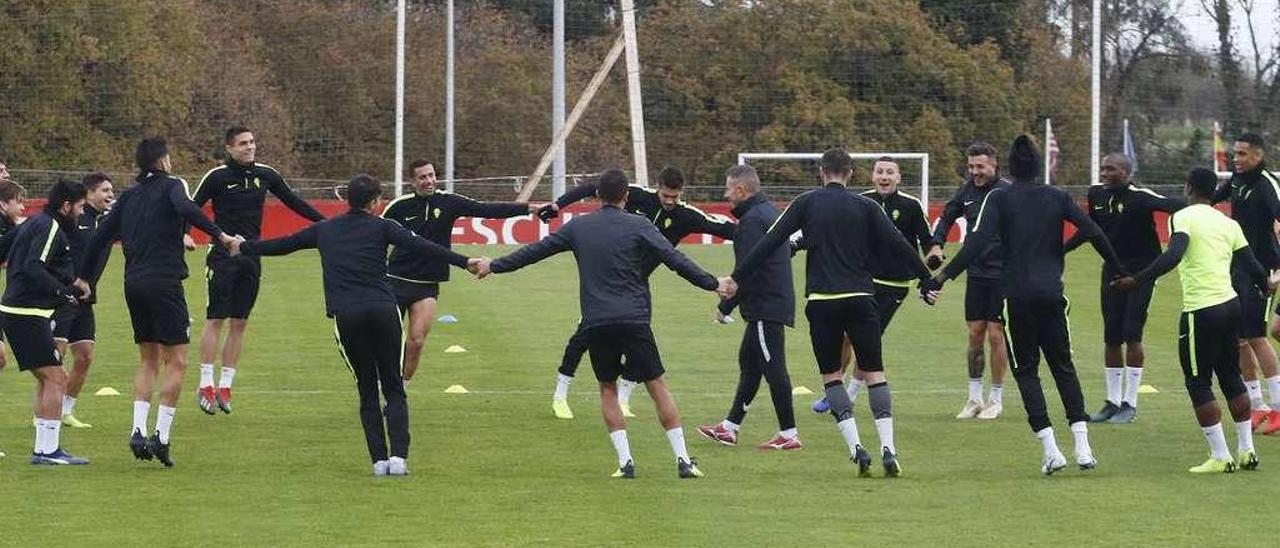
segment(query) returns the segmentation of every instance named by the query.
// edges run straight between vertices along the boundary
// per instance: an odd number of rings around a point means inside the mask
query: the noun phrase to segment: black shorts
[[[1240,313],[1239,339],[1252,339],[1266,336],[1267,330],[1267,324],[1271,311],[1271,304],[1270,299],[1258,290],[1252,283],[1237,280],[1232,284],[1238,296]]]
[[[54,343],[50,319],[41,316],[0,312],[0,326],[9,339],[11,348],[21,371],[28,371],[44,367],[61,365],[61,360]]]
[[[881,350],[881,325],[876,299],[871,296],[858,296],[846,298],[827,300],[809,300],[805,312],[810,325],[811,342],[819,370],[823,375],[840,371],[843,342],[846,336],[850,342],[860,370],[870,372],[883,370]]]
[[[1153,282],[1142,284],[1130,291],[1118,291],[1109,286],[1109,279],[1103,278],[1101,288],[1101,311],[1104,322],[1104,342],[1109,345],[1117,345],[1130,342],[1141,342],[1155,285]]]
[[[1190,312],[1181,313],[1179,323],[1179,359],[1183,370],[1185,383],[1194,405],[1198,406],[1214,400],[1211,389],[1213,376],[1217,375],[1220,388],[1226,399],[1230,400],[1245,392],[1238,361],[1237,327],[1240,322],[1240,308],[1238,298],[1225,303]]]
[[[882,335],[887,329],[898,309],[905,300],[911,288],[907,287],[892,286],[876,283],[874,296],[877,304],[877,311],[880,321],[880,331]]]
[[[181,279],[152,279],[127,281],[124,285],[124,294],[132,325],[135,343],[156,343],[171,346],[189,343],[190,319]]]
[[[1004,303],[1004,293],[1001,280],[993,278],[977,278],[970,275],[967,279],[965,294],[965,318],[966,322],[987,321],[1004,323],[1003,311]]]
[[[252,258],[242,256],[232,257],[209,256],[206,272],[208,303],[206,313],[206,319],[247,319],[255,304],[260,289],[261,271],[261,264]]]
[[[627,378],[636,382],[645,382],[656,379],[665,373],[652,331],[648,324],[613,324],[590,327],[584,331],[588,344],[588,349],[596,379],[601,382],[614,382],[625,373]]]
[[[52,317],[53,322],[52,326],[54,339],[70,343],[91,342],[95,340],[96,323],[93,305],[82,304],[64,306],[58,309]]]
[[[439,283],[422,283],[412,282],[396,278],[389,277],[390,286],[398,306],[402,311],[419,301],[430,298],[433,299],[438,299],[439,293]]]

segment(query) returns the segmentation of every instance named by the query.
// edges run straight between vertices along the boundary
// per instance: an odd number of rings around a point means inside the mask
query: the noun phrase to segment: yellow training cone
[[[119,396],[120,392],[113,388],[108,386],[105,386],[96,391],[94,395],[99,396]]]
[[[793,388],[792,393],[794,395],[812,395],[813,393],[811,390],[804,386],[798,386]]]
[[[1139,386],[1137,392],[1141,394],[1152,394],[1159,393],[1159,390],[1152,386],[1153,385],[1144,384]]]
[[[466,349],[458,345],[451,345],[443,351],[446,353],[462,353],[466,352]]]
[[[448,386],[444,391],[444,393],[449,394],[466,394],[470,392],[467,389],[461,385],[455,385]]]

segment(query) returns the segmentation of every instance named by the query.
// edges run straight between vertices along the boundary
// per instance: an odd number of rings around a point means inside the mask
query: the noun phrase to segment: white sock
[[[857,397],[861,390],[865,385],[864,381],[854,378],[848,383],[847,390],[851,402],[856,401]]]
[[[727,419],[723,419],[720,425],[724,428],[731,431],[735,432],[735,433],[739,431],[740,425],[733,422]]]
[[[969,401],[982,402],[983,385],[983,381],[981,377],[969,379],[969,393],[968,397]]]
[[[690,460],[686,447],[682,427],[677,427],[666,431],[666,435],[674,453],[677,459],[681,459],[687,462]]]
[[[624,466],[627,462],[632,460],[626,429],[621,429],[609,433],[616,453],[620,467]]]
[[[563,400],[567,399],[568,392],[573,380],[573,377],[561,374],[557,374],[557,382],[553,398],[557,400]]]
[[[623,405],[629,405],[629,401],[638,383],[619,378],[617,385],[619,402]]]
[[[1075,454],[1077,457],[1087,455],[1092,456],[1092,451],[1088,437],[1088,425],[1087,421],[1081,421],[1070,424],[1070,428],[1072,432],[1075,444]]]
[[[798,435],[798,429],[794,427],[792,428],[780,431],[779,434],[790,439],[795,439]]]
[[[1264,400],[1260,381],[1256,380],[1244,382],[1250,399],[1251,405],[1254,410],[1258,410],[1265,409],[1266,407]]]
[[[150,408],[150,403],[146,401],[134,401],[133,429],[141,432],[143,436],[148,435],[148,429],[147,424]]]
[[[54,419],[44,420],[45,424],[41,429],[46,430],[45,445],[45,454],[52,453],[60,448],[60,430],[62,425],[60,420]]]
[[[48,442],[47,442],[50,429],[46,427],[46,419],[36,419],[35,438],[33,449],[33,453],[38,454],[46,454],[51,451],[47,449]]]
[[[1210,447],[1212,458],[1220,460],[1226,460],[1231,458],[1227,445],[1221,424],[1220,422],[1208,427],[1202,427],[1202,430]]]
[[[1035,432],[1035,436],[1041,441],[1044,454],[1048,456],[1059,454],[1061,453],[1056,444],[1056,437],[1052,427],[1047,427],[1039,431]]]
[[[236,369],[234,365],[225,365],[221,367],[219,386],[221,388],[231,388],[233,383],[234,377],[236,373]]]
[[[176,412],[176,408],[160,405],[158,408],[156,427],[160,442],[165,444],[169,443],[171,426]]]
[[[1141,383],[1144,368],[1140,367],[1130,367],[1126,366],[1124,369],[1125,373],[1125,385],[1123,397],[1123,403],[1129,403],[1133,408],[1137,408],[1138,389]]]
[[[75,407],[77,402],[76,398],[68,395],[64,395],[62,406],[62,415],[69,415],[74,413]]]
[[[882,447],[888,448],[891,453],[897,455],[896,446],[894,440],[894,434],[893,421],[892,417],[887,417],[874,420],[880,442]]]
[[[848,447],[850,454],[853,455],[857,447],[861,445],[860,438],[856,425],[855,419],[851,417],[847,419],[839,422],[838,421],[837,426]]]
[[[1280,407],[1280,374],[1266,379],[1271,406]]]
[[[1003,395],[1003,386],[1000,384],[992,384],[989,397],[989,403],[1003,406],[1002,405]]]
[[[1123,399],[1123,392],[1122,394],[1124,367],[1105,367],[1106,391],[1106,400],[1118,406],[1122,403]]]
[[[200,367],[200,379],[199,388],[213,386],[214,383],[213,378],[214,364],[210,363],[203,363]]]
[[[1252,425],[1249,419],[1244,421],[1235,423],[1237,438],[1237,443],[1238,453],[1243,453],[1254,449]]]

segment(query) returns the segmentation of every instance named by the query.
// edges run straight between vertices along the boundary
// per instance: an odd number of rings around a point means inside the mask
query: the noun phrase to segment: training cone
[[[446,324],[450,324],[457,323],[458,319],[454,316],[449,314],[441,315],[437,320],[437,322]]]
[[[1155,394],[1160,391],[1151,385],[1147,384],[1143,384],[1138,387],[1137,392],[1141,394]]]
[[[461,385],[451,385],[444,390],[444,393],[449,394],[466,394],[470,392],[467,389]]]
[[[119,396],[120,392],[113,388],[108,386],[104,386],[98,390],[93,394],[96,396]]]
[[[458,345],[451,345],[444,350],[445,353],[462,353],[466,352],[466,349]]]
[[[793,388],[792,395],[812,395],[813,393],[811,390],[804,386],[798,386]]]

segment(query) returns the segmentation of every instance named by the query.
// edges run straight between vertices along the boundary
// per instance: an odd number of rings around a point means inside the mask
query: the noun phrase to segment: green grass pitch
[[[630,432],[639,478],[628,483],[609,479],[615,460],[601,421],[589,364],[584,364],[570,398],[577,419],[556,421],[549,406],[559,355],[578,318],[576,274],[569,254],[518,272],[475,282],[459,270],[444,288],[439,314],[456,314],[460,323],[434,327],[418,377],[409,388],[413,439],[409,478],[372,478],[359,426],[354,383],[334,348],[332,322],[324,317],[317,257],[309,253],[265,261],[264,281],[236,384],[235,414],[209,417],[199,411],[192,397],[198,376],[196,345],[174,428],[175,469],[134,461],[125,446],[131,419],[130,388],[137,360],[122,300],[118,251],[101,286],[98,357],[77,412],[94,430],[63,430],[63,446],[94,460],[88,467],[55,469],[29,466],[32,379],[11,364],[0,378],[0,445],[10,455],[0,462],[0,545],[600,545],[1153,546],[1192,545],[1275,546],[1265,509],[1275,507],[1280,437],[1259,437],[1261,471],[1200,478],[1185,472],[1207,456],[1181,384],[1174,344],[1179,292],[1175,275],[1160,284],[1148,323],[1148,382],[1161,393],[1142,396],[1138,423],[1091,429],[1099,470],[1041,477],[1038,444],[1030,433],[1011,377],[1006,387],[1006,416],[993,423],[954,420],[966,391],[962,281],[950,285],[935,310],[914,299],[905,304],[883,343],[905,477],[857,479],[830,417],[809,413],[810,396],[795,397],[803,451],[767,454],[753,448],[777,429],[765,386],[752,407],[737,448],[717,446],[698,436],[692,427],[724,418],[737,376],[736,353],[743,324],[713,324],[714,295],[694,288],[664,268],[653,275],[654,327],[692,450],[708,477],[695,481],[678,481],[669,448],[643,390],[637,392]],[[1067,279],[1076,357],[1091,412],[1102,403],[1101,345],[1097,293],[1099,259],[1087,248],[1069,257]],[[786,345],[793,384],[820,389],[802,314]],[[710,271],[723,274],[732,266],[729,246],[687,246],[682,249]],[[1071,441],[1051,378],[1042,370],[1060,442],[1069,456]],[[186,283],[197,340],[206,297],[200,276]],[[874,444],[874,430],[863,398],[856,409],[863,438]],[[509,248],[463,247],[463,253],[500,255]],[[92,396],[102,385],[118,388],[124,396]],[[454,383],[467,387],[470,395],[443,394]],[[467,353],[445,354],[449,345],[462,345]],[[202,254],[188,259],[198,273]]]

